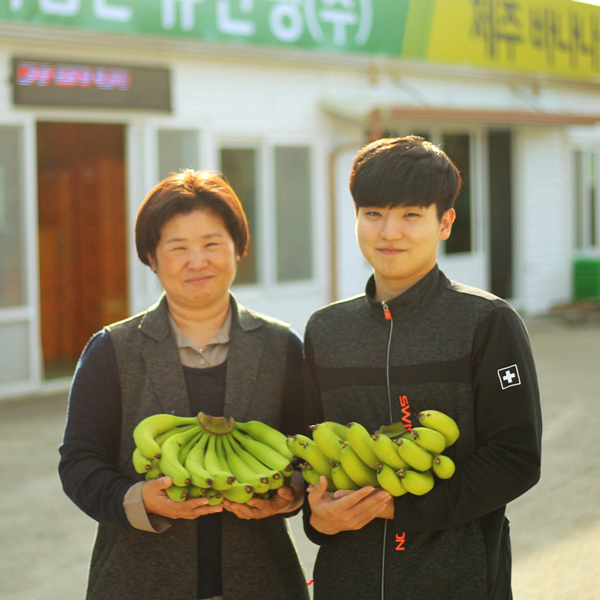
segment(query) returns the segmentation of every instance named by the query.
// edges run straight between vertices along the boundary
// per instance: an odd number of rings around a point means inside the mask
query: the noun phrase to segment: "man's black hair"
[[[428,207],[436,203],[439,218],[452,207],[461,187],[462,181],[459,171],[445,153],[436,146],[418,136],[409,136],[401,138],[385,138],[377,140],[363,147],[354,162],[350,178],[350,190],[356,207],[385,207],[411,206]]]

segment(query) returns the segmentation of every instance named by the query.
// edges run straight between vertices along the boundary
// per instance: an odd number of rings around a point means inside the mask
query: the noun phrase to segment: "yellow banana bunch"
[[[450,457],[442,453],[459,438],[458,426],[452,418],[439,411],[427,410],[417,414],[421,426],[407,430],[402,422],[382,426],[371,434],[361,423],[353,422],[344,425],[330,420],[311,426],[312,438],[299,434],[287,437],[286,444],[288,450],[302,463],[300,467],[306,481],[314,486],[321,475],[327,477],[329,490],[354,490],[366,486],[381,487],[397,497],[407,493],[421,495],[430,491],[437,480],[449,479],[454,474],[456,466]]]

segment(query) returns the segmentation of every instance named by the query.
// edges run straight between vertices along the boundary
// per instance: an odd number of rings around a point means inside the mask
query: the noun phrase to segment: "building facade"
[[[249,254],[240,267],[233,293],[247,306],[288,321],[300,334],[311,311],[333,300],[362,292],[369,270],[356,247],[348,177],[353,158],[364,143],[381,136],[417,133],[442,146],[462,172],[465,184],[457,203],[458,216],[452,237],[441,250],[440,265],[450,278],[493,291],[530,316],[573,299],[572,268],[575,259],[600,255],[600,213],[597,199],[600,135],[600,8],[571,0],[452,0],[150,0],[1,0],[0,19],[0,399],[67,388],[76,361],[90,335],[104,325],[145,309],[161,294],[155,275],[136,258],[132,232],[138,207],[149,190],[168,173],[187,167],[222,170],[241,198],[248,215],[252,238]]]

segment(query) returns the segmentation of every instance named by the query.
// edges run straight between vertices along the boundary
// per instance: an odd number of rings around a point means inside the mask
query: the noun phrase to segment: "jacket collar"
[[[436,264],[434,268],[420,280],[406,291],[385,303],[390,310],[394,319],[399,318],[404,320],[420,313],[447,285],[449,281]],[[375,300],[375,280],[373,274],[366,283],[365,298],[370,311],[374,318],[381,321],[385,321],[385,317],[382,302]]]
[[[143,333],[158,342],[164,341],[168,336],[171,331],[168,319],[168,305],[166,295],[164,292],[159,300],[147,310],[146,314],[142,318],[139,326]],[[234,295],[230,292],[230,299],[232,319],[232,323],[236,323],[243,330],[247,332],[255,330],[261,326],[260,322],[244,307],[238,304]]]

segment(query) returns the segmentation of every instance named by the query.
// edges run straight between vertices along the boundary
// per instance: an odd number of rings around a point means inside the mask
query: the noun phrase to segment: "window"
[[[463,180],[462,188],[455,203],[456,219],[452,229],[452,234],[445,244],[445,254],[466,253],[472,251],[472,213],[471,190],[470,145],[470,134],[443,134],[441,147],[457,167]]]
[[[574,151],[575,233],[575,248],[582,251],[593,250],[600,246],[598,241],[600,234],[600,220],[598,212],[597,181],[597,166],[598,156],[596,150],[581,150]]]
[[[310,151],[308,147],[275,147],[275,183],[277,282],[286,282],[310,279],[313,274],[312,233]]]
[[[257,245],[258,225],[257,220],[258,216],[257,203],[257,150],[253,148],[229,148],[223,147],[220,152],[221,170],[225,178],[235,191],[243,206],[248,222],[250,234],[247,256],[239,262],[235,284],[258,283],[258,266]]]
[[[158,170],[159,180],[163,179],[173,172],[178,172],[183,169],[188,168],[197,169],[199,165],[198,140],[198,132],[193,130],[173,130],[166,129],[158,131]]]
[[[24,255],[23,232],[23,193],[21,175],[22,139],[20,126],[1,126],[0,131],[0,307],[13,307],[25,304],[25,284],[23,259]]]

